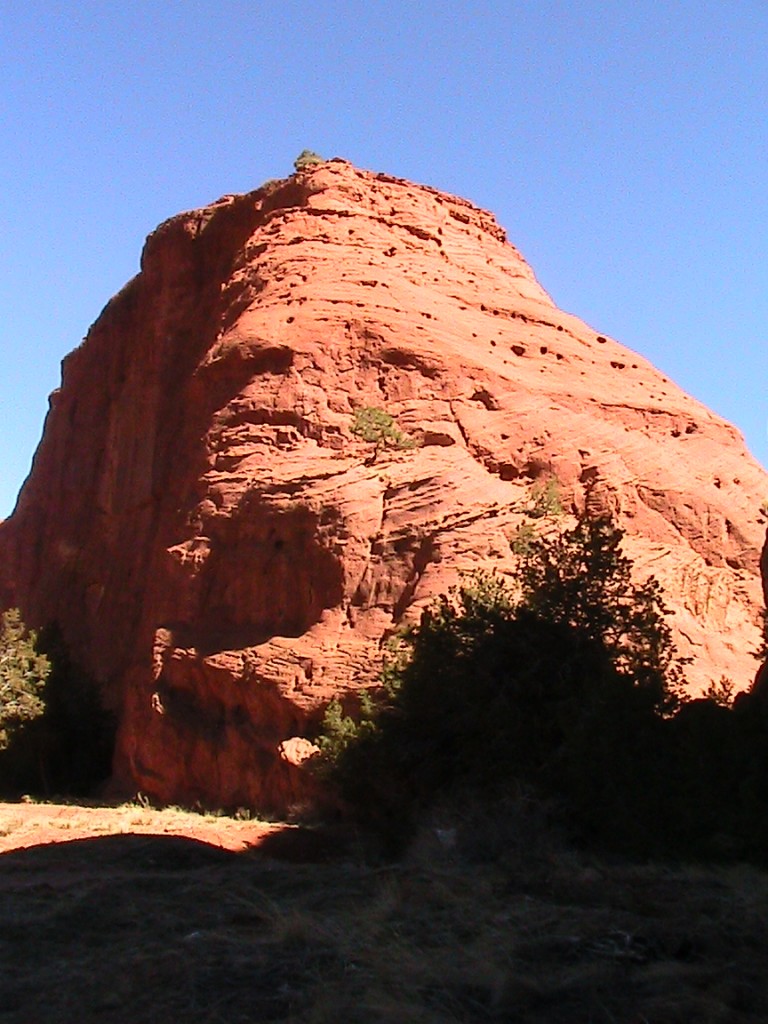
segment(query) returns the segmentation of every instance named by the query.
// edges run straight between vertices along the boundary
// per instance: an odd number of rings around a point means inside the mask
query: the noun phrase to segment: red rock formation
[[[83,344],[66,359],[33,468],[13,517],[0,526],[5,599],[20,604],[30,623],[58,620],[77,660],[100,680],[121,718],[115,767],[117,785],[175,802],[258,806],[279,811],[308,796],[299,738],[330,695],[369,682],[378,669],[381,639],[473,565],[512,570],[509,538],[520,524],[533,481],[555,476],[569,509],[588,500],[616,511],[640,574],[655,573],[666,589],[681,653],[694,658],[688,675],[694,692],[727,674],[741,687],[752,680],[761,601],[758,562],[765,530],[766,473],[748,454],[737,431],[677,388],[645,360],[556,308],[492,216],[453,196],[332,161],[247,195],[230,197],[162,224],[147,240],[140,274],[109,303]],[[384,407],[422,446],[387,450],[372,462],[370,446],[350,432],[355,408]]]

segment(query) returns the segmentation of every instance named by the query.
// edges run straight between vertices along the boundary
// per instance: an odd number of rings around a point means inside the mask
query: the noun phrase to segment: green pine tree
[[[670,628],[666,621],[669,611],[663,600],[660,584],[652,577],[640,585],[632,580],[632,562],[622,551],[623,532],[610,517],[594,518],[582,516],[574,528],[549,539],[532,538],[518,570],[522,594],[521,607],[528,609],[541,619],[569,627],[602,647],[619,673],[632,680],[634,686],[647,694],[658,711],[667,712],[676,708],[682,686],[684,660],[677,657]]]
[[[294,167],[297,172],[309,167],[325,162],[320,155],[313,151],[305,149],[297,156],[294,162]]]
[[[363,440],[374,445],[374,450],[371,461],[375,461],[383,448],[409,449],[416,446],[416,442],[400,430],[391,414],[382,409],[375,407],[363,407],[355,411],[351,428],[351,432]]]
[[[42,695],[50,670],[50,663],[47,657],[37,651],[37,634],[25,627],[18,609],[11,609],[2,614],[0,621],[0,750],[6,749],[14,735],[24,724],[42,715],[45,709]]]

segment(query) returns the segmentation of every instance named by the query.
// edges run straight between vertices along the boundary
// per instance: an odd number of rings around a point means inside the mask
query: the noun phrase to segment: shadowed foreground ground
[[[474,816],[426,829],[401,864],[369,865],[350,842],[336,850],[315,832],[275,832],[241,853],[194,838],[163,834],[170,812],[146,812],[142,826],[158,834],[113,834],[15,850],[0,855],[0,1024],[182,1022],[470,1022],[670,1024],[674,1022],[762,1022],[768,1019],[768,877],[752,868],[700,869],[626,865],[574,853],[535,815],[517,808],[495,822]],[[248,824],[215,818],[220,836]],[[0,820],[10,821],[5,804]]]

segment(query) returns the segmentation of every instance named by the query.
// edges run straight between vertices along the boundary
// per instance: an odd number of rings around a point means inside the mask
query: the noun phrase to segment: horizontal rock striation
[[[738,432],[680,389],[639,356],[556,308],[492,216],[461,199],[335,160],[167,221],[147,239],[139,274],[109,303],[81,346],[66,358],[34,463],[13,516],[0,525],[2,595],[35,624],[58,621],[76,659],[98,679],[119,718],[114,785],[167,801],[231,807],[247,805],[281,813],[313,796],[303,764],[316,721],[329,697],[371,683],[379,669],[382,641],[469,568],[515,569],[509,539],[525,519],[534,483],[556,478],[567,513],[590,505],[616,513],[640,577],[653,573],[664,585],[680,652],[693,660],[687,672],[692,693],[727,675],[741,688],[752,682],[762,603],[758,560],[765,535],[768,475],[749,455]],[[354,410],[382,407],[419,446],[379,452],[351,432]]]

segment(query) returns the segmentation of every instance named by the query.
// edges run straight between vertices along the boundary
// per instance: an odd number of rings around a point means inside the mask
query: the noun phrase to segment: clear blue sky
[[[465,196],[496,214],[558,305],[648,357],[688,391],[741,428],[754,455],[768,463],[766,370],[768,307],[768,5],[765,0],[532,0],[441,2],[434,0],[260,0],[65,0],[0,0],[0,517],[9,514],[41,434],[48,393],[59,384],[59,360],[80,341],[111,295],[136,272],[143,239],[163,218],[291,172],[293,158],[305,147]]]

